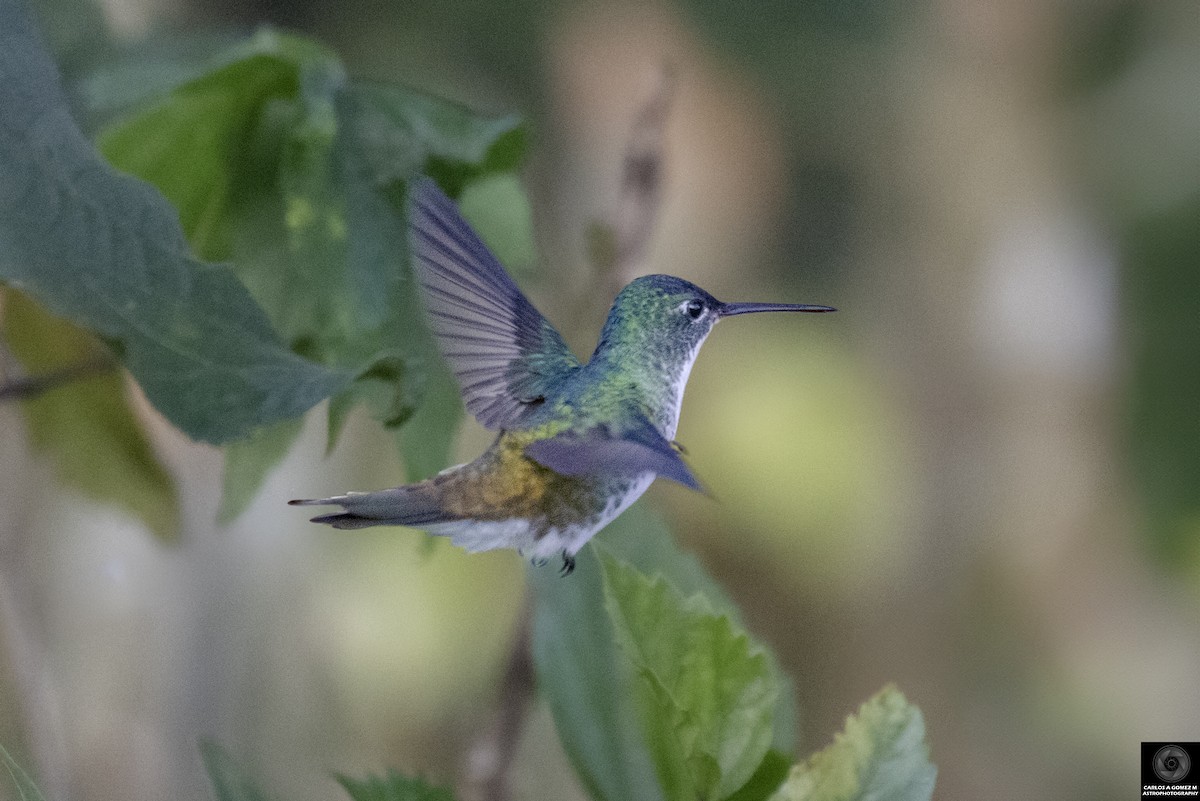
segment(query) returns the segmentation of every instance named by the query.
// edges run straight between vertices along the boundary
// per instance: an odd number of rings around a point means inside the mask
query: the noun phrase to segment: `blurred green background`
[[[797,684],[802,755],[825,744],[859,702],[891,680],[924,710],[941,799],[1123,799],[1137,787],[1140,740],[1200,740],[1200,54],[1200,14],[1193,0],[854,2],[467,2],[111,0],[90,20],[66,0],[37,6],[57,52],[85,54],[101,19],[125,39],[273,23],[324,39],[357,75],[407,83],[491,113],[521,112],[534,132],[525,177],[542,258],[518,279],[578,352],[589,353],[611,298],[591,294],[586,230],[614,207],[626,134],[666,63],[678,87],[667,128],[665,193],[646,271],[680,274],[725,299],[828,303],[841,309],[831,317],[737,320],[717,330],[694,369],[678,435],[715,500],[657,484],[646,499],[743,607],[749,628],[774,648]],[[146,410],[156,447],[181,486],[183,542],[164,546],[124,515],[57,488],[51,464],[32,451],[18,407],[0,405],[0,742],[13,744],[51,799],[207,798],[195,740],[210,735],[247,760],[280,799],[339,798],[330,774],[397,768],[453,784],[473,735],[488,719],[523,596],[524,567],[515,553],[470,556],[407,531],[337,533],[312,526],[284,500],[399,484],[404,473],[389,439],[360,417],[328,459],[320,413],[245,515],[218,528],[221,453],[188,441]],[[513,781],[519,799],[583,798],[540,707],[522,739]],[[455,449],[461,462],[487,447],[488,433],[468,422]]]

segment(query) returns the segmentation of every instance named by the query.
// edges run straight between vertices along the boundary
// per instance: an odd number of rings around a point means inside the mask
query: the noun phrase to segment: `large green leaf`
[[[922,715],[897,689],[889,686],[861,706],[857,714],[849,717],[843,733],[838,734],[833,744],[793,768],[785,783],[771,796],[770,801],[927,801],[931,798],[936,778],[936,769],[929,760]]]
[[[562,746],[594,798],[610,801],[629,798],[658,800],[664,797],[647,745],[633,689],[636,681],[617,645],[606,610],[600,565],[591,545],[578,554],[576,571],[566,579],[549,569],[528,569],[534,596],[533,652],[540,690],[551,709]],[[680,551],[663,522],[638,502],[596,537],[615,555],[646,573],[661,573],[683,594],[703,593],[717,611],[740,625],[736,607],[692,555]],[[768,659],[779,694],[775,705],[773,751],[790,755],[794,746],[794,706],[789,684],[772,659]],[[767,766],[766,775],[778,773]]]
[[[777,690],[765,655],[728,617],[714,613],[711,603],[700,593],[686,597],[660,576],[649,577],[607,553],[601,552],[606,606],[618,642],[641,679],[635,687],[647,741],[666,798],[672,801],[717,800],[733,793],[751,777],[769,749]]]
[[[118,370],[110,369],[81,377],[22,401],[33,444],[51,454],[62,480],[98,500],[115,503],[138,517],[159,536],[169,540],[178,533],[179,519],[174,482],[158,460],[127,403],[124,377]],[[91,335],[64,320],[51,316],[18,292],[4,292],[3,335],[10,348],[31,374],[47,374],[102,358],[106,350]]]
[[[384,777],[371,776],[360,780],[338,775],[337,780],[350,796],[353,801],[454,801],[454,796],[449,790],[431,785],[420,779],[407,777],[390,770]]]
[[[177,214],[155,190],[140,181],[118,174],[103,163],[72,121],[55,69],[17,0],[0,0],[0,106],[5,110],[0,127],[0,280],[17,286],[53,312],[109,339],[152,403],[187,434],[204,441],[225,442],[242,437],[255,428],[297,416],[350,381],[349,373],[316,365],[282,346],[266,315],[227,267],[197,261],[190,253],[179,226]]]

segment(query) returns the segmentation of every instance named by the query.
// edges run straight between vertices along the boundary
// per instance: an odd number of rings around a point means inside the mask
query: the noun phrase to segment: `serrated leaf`
[[[577,557],[577,569],[568,579],[561,579],[554,570],[531,568],[527,571],[534,597],[533,653],[540,691],[550,706],[562,746],[594,799],[621,801],[630,797],[650,801],[664,797],[647,747],[633,693],[635,676],[622,668],[625,658],[618,650],[604,605],[605,599],[595,548],[589,544]],[[738,622],[737,608],[691,554],[681,552],[663,521],[638,502],[596,537],[609,551],[646,573],[661,572],[684,594],[703,593],[719,612]],[[789,754],[794,746],[795,713],[789,682],[771,659],[771,668],[780,694],[775,707],[773,749]]]
[[[834,743],[793,768],[786,782],[771,796],[770,801],[927,801],[931,798],[936,778],[936,769],[929,760],[922,715],[896,688],[889,686],[861,706],[857,714],[848,717],[844,731],[836,736]]]
[[[727,616],[716,614],[703,594],[685,597],[661,576],[651,578],[601,550],[606,606],[618,642],[643,681],[636,686],[648,743],[667,800],[703,799],[715,801],[733,793],[748,781],[769,749],[773,730],[772,719],[777,692],[765,655]]]
[[[3,746],[0,746],[0,756],[16,788],[18,796],[21,801],[46,801],[35,783]]]
[[[73,123],[55,70],[21,6],[12,0],[0,0],[0,107],[6,109],[0,127],[0,278],[31,295],[50,310],[110,340],[152,404],[193,438],[220,443],[241,437],[257,427],[296,417],[349,382],[350,375],[309,362],[282,347],[266,316],[226,266],[202,263],[190,255],[174,211],[156,191],[137,180],[117,174],[101,161]]]
[[[200,750],[203,764],[215,797],[216,801],[269,801],[250,774],[225,749],[213,742],[205,740],[200,743]]]
[[[389,771],[384,777],[372,776],[359,780],[340,775],[336,776],[337,781],[346,791],[353,801],[454,801],[454,796],[449,790],[431,785],[421,779],[407,777],[394,771]]]
[[[124,376],[115,368],[74,380],[21,402],[34,446],[51,454],[61,480],[97,500],[115,503],[140,518],[159,538],[174,539],[180,527],[175,484],[160,463],[128,404]],[[11,290],[4,293],[3,335],[11,350],[31,374],[45,374],[103,356],[106,350],[89,333],[49,314],[21,294]]]

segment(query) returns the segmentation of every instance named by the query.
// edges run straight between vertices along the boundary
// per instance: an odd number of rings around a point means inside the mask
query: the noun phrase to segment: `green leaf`
[[[492,252],[511,274],[531,269],[537,261],[532,226],[532,212],[529,201],[516,175],[505,173],[483,177],[465,187],[459,202],[460,210]]]
[[[647,747],[633,689],[638,678],[625,668],[626,658],[619,650],[607,615],[601,574],[595,549],[589,546],[578,554],[576,571],[567,579],[559,578],[555,570],[532,568],[527,572],[534,595],[533,652],[540,692],[549,704],[562,745],[592,797],[606,801],[635,798],[653,801],[664,797]],[[635,504],[596,537],[609,551],[645,573],[659,572],[684,594],[703,593],[717,611],[738,622],[738,610],[692,555],[680,551],[665,524],[642,503]],[[790,754],[794,746],[794,704],[789,683],[771,658],[769,661],[780,694],[775,704],[773,749]]]
[[[762,801],[778,788],[788,775],[792,761],[792,756],[772,749],[766,754],[750,779],[733,794],[724,801]]]
[[[302,430],[303,420],[298,418],[256,430],[248,439],[232,443],[225,450],[225,460],[222,496],[218,519],[223,525],[237,518],[251,502],[268,474],[284,457]]]
[[[22,289],[49,309],[111,341],[152,404],[193,438],[217,443],[238,439],[257,427],[296,417],[349,382],[350,374],[316,365],[283,348],[266,315],[226,267],[197,261],[188,251],[175,212],[156,191],[141,182],[118,174],[101,161],[71,119],[55,69],[16,0],[0,0],[0,107],[6,109],[0,131],[0,279]]]
[[[158,460],[128,404],[124,377],[115,367],[65,383],[21,402],[34,446],[51,454],[63,482],[98,500],[116,503],[142,520],[159,537],[172,540],[179,532],[179,514],[174,482]],[[88,333],[48,313],[16,291],[6,291],[4,295],[3,335],[11,350],[31,374],[44,374],[106,358],[105,348]]]
[[[215,743],[205,740],[200,743],[202,761],[217,801],[268,801],[267,797],[248,773],[227,751]]]
[[[373,776],[358,780],[341,775],[336,776],[337,780],[354,801],[454,801],[454,796],[449,790],[432,786],[420,779],[406,777],[394,771],[390,771],[383,777]]]
[[[491,118],[482,116],[462,106],[399,86],[359,81],[347,93],[345,109],[354,121],[354,130],[372,173],[380,184],[387,184],[406,179],[418,170],[435,178],[445,191],[453,197],[458,197],[469,182],[486,174],[515,171],[523,159],[526,147],[526,134],[519,117],[510,115]]]
[[[720,799],[734,792],[749,780],[769,749],[773,730],[772,719],[777,692],[765,655],[727,616],[716,614],[703,594],[685,597],[661,576],[647,577],[631,566],[601,551],[606,607],[619,644],[643,681],[636,686],[649,747],[667,800]]]
[[[445,468],[449,462],[451,449],[463,415],[463,404],[458,384],[450,370],[440,358],[430,358],[423,401],[406,425],[398,432],[399,446],[409,480],[420,480]]]
[[[770,801],[925,801],[931,798],[936,778],[936,769],[929,761],[922,715],[896,688],[889,686],[861,706],[856,715],[848,717],[844,732],[837,735],[833,744],[793,768],[785,783],[771,796]]]
[[[0,756],[15,786],[19,798],[23,801],[45,801],[44,797],[34,782],[3,746],[0,746]]]

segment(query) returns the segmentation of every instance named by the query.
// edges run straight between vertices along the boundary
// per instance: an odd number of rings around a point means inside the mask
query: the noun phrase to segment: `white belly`
[[[578,525],[550,528],[541,538],[535,538],[535,530],[529,521],[519,518],[495,521],[468,520],[431,524],[421,528],[431,534],[449,537],[454,544],[470,552],[478,552],[511,547],[536,562],[558,557],[564,553],[572,557],[599,531],[619,515],[643,494],[655,478],[655,474],[648,472],[636,476],[625,493],[613,497],[599,513]]]

